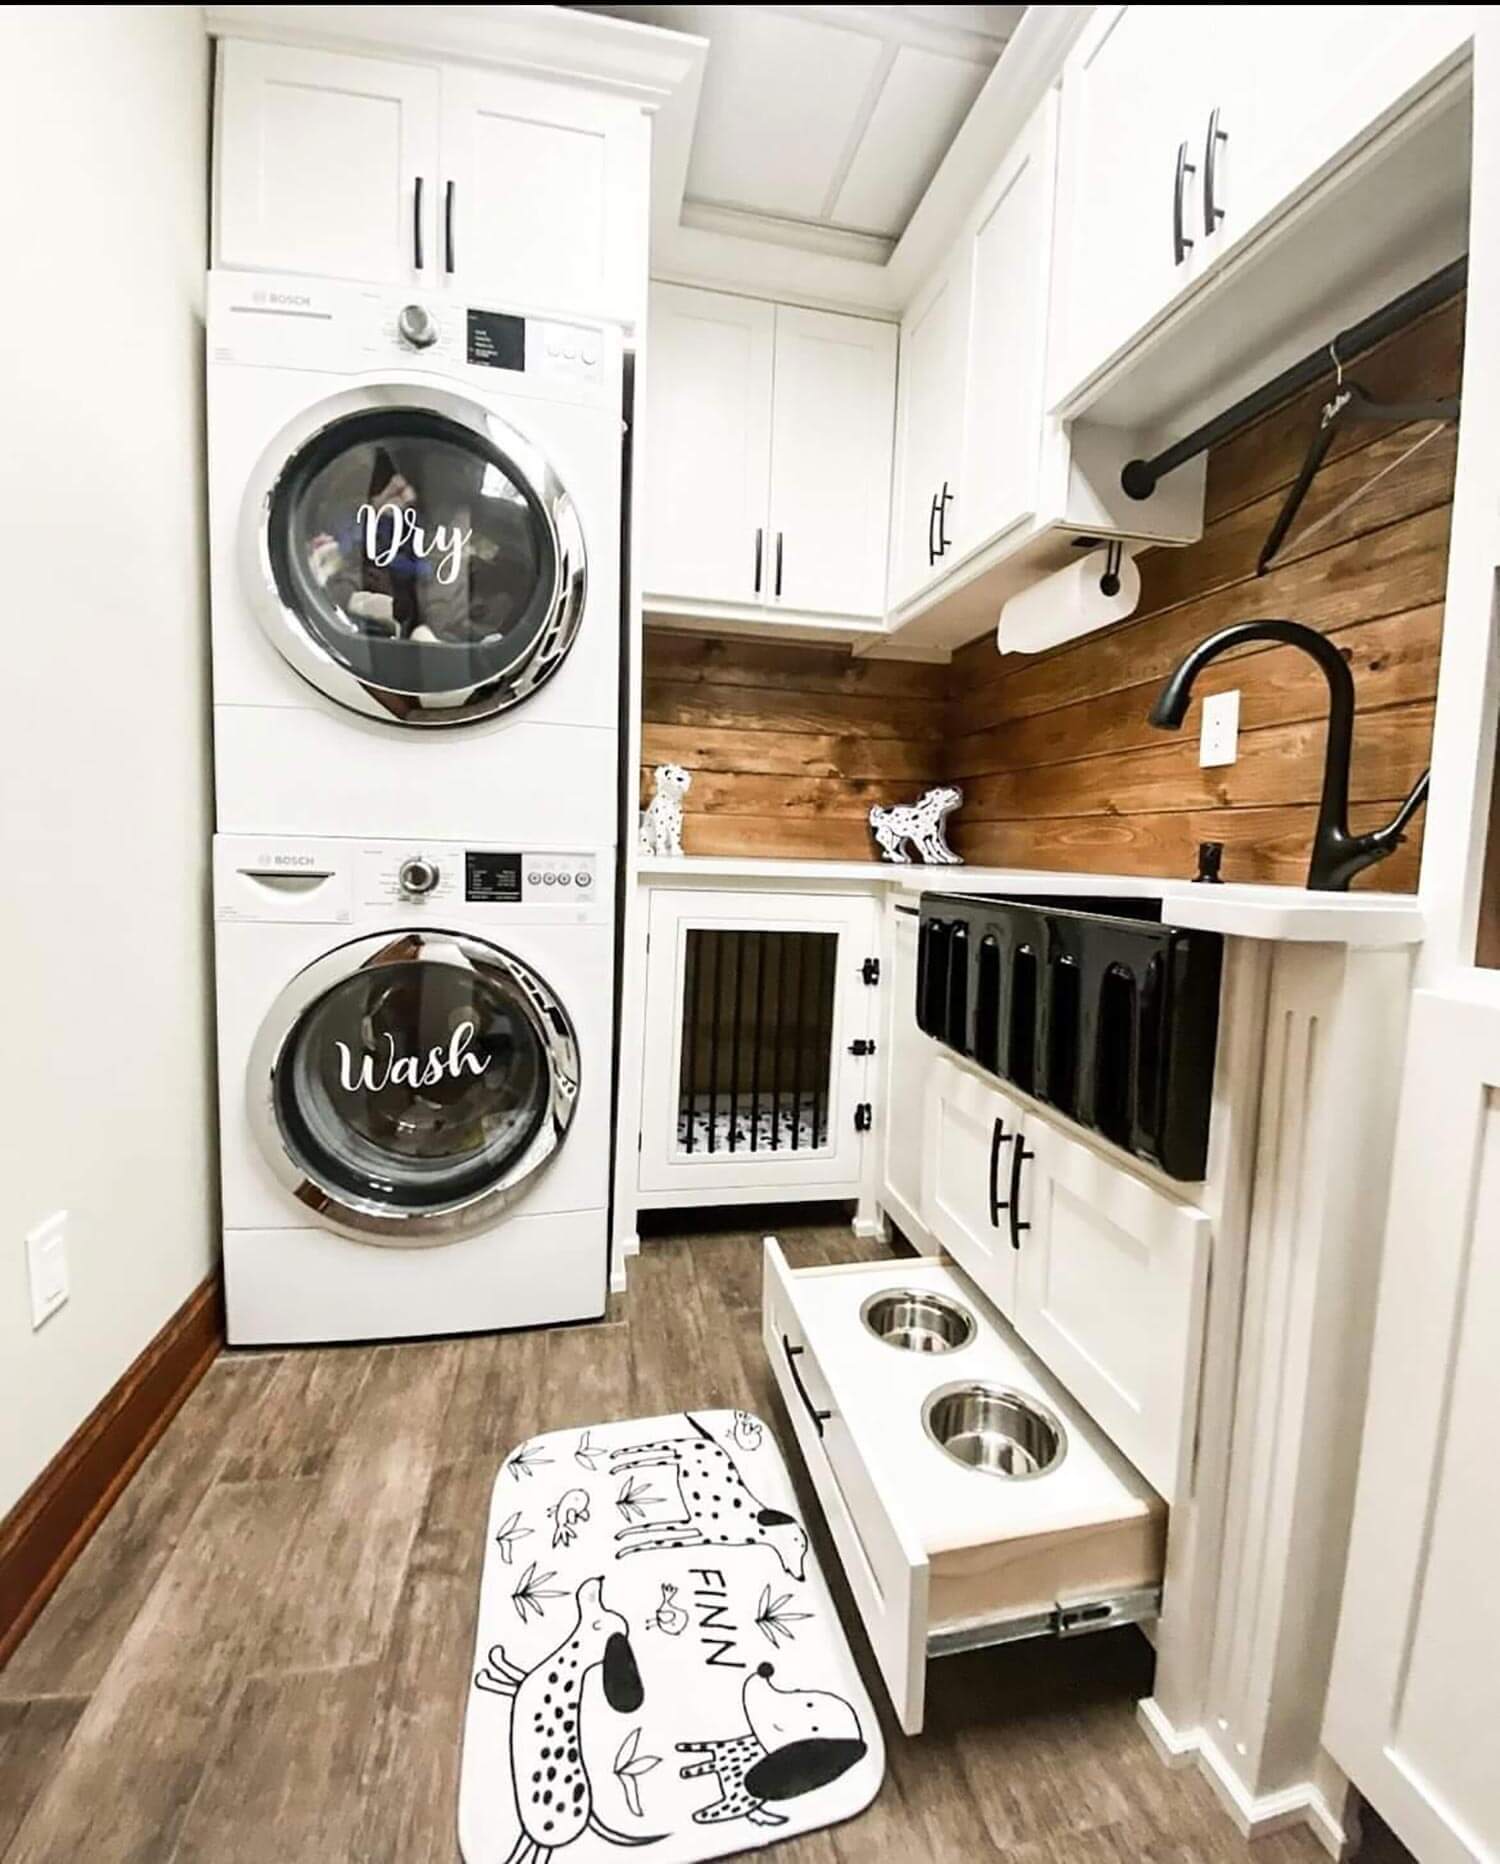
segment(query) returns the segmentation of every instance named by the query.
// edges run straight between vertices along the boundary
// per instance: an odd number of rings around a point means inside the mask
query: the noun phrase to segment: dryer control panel
[[[364,850],[361,897],[367,905],[412,904],[512,908],[592,904],[601,894],[601,862],[596,850],[544,851],[434,843],[417,846],[388,845]]]

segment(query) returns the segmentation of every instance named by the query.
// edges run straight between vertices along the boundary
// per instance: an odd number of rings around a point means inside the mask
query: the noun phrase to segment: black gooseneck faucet
[[[1161,729],[1179,729],[1184,719],[1195,680],[1205,665],[1234,648],[1252,641],[1274,641],[1298,647],[1317,662],[1327,681],[1330,699],[1323,785],[1307,881],[1309,890],[1346,891],[1357,873],[1387,857],[1404,840],[1404,831],[1427,797],[1430,772],[1422,775],[1389,825],[1357,836],[1348,829],[1348,795],[1354,716],[1354,681],[1345,659],[1326,637],[1309,626],[1289,620],[1271,619],[1236,623],[1207,638],[1190,652],[1169,676],[1150,713],[1148,722]]]

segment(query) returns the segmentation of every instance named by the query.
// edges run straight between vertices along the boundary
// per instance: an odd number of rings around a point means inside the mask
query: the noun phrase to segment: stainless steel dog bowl
[[[974,1382],[946,1385],[931,1393],[923,1405],[923,1424],[931,1440],[956,1462],[976,1471],[1012,1479],[1034,1479],[1059,1466],[1067,1450],[1067,1437],[1059,1420],[1036,1400],[1000,1386]]]
[[[975,1321],[971,1313],[959,1303],[939,1294],[910,1289],[895,1289],[874,1294],[865,1301],[860,1312],[865,1325],[875,1337],[896,1348],[923,1353],[945,1353],[963,1346],[975,1336]]]

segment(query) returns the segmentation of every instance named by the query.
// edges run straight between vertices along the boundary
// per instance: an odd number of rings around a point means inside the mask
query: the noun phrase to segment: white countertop
[[[766,882],[794,885],[858,882],[915,895],[926,891],[1161,899],[1170,923],[1242,937],[1284,942],[1334,943],[1362,947],[1384,947],[1419,943],[1424,935],[1423,911],[1415,895],[1359,890],[1341,895],[1283,886],[1234,884],[1204,885],[1181,879],[962,866],[935,867],[866,861],[829,861],[708,856],[640,857],[639,872],[643,884],[656,885],[718,879],[743,883]]]

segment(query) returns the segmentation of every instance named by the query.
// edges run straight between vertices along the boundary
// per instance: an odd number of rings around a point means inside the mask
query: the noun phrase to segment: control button
[[[432,892],[436,887],[440,878],[440,871],[435,863],[420,857],[413,857],[403,862],[398,873],[398,881],[403,892],[410,896],[423,896]]]
[[[547,885],[552,885],[556,883],[557,877],[555,872],[548,870],[543,875],[543,882]]]
[[[572,876],[566,872],[562,872],[557,876],[558,884],[565,886],[571,885],[572,881]]]
[[[401,339],[412,348],[423,349],[430,347],[438,340],[439,328],[431,313],[422,305],[414,303],[403,306],[399,313],[397,321],[397,331]]]
[[[597,344],[592,341],[586,341],[583,345],[581,350],[582,360],[586,366],[594,366],[598,360],[599,352]]]
[[[530,870],[527,876],[528,883],[533,886],[540,885],[542,881],[542,876],[540,870]]]
[[[592,884],[592,877],[591,873],[585,870],[579,870],[575,877],[577,884],[581,887],[586,888]]]

